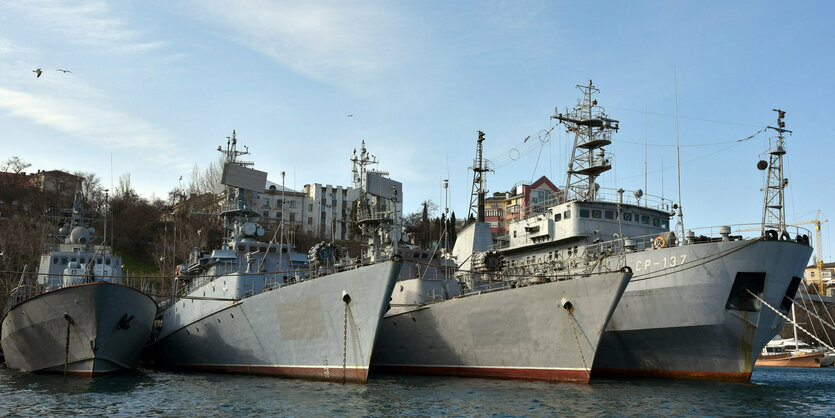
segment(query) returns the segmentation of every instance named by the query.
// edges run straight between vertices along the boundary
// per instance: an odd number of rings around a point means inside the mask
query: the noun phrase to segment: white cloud
[[[5,109],[8,116],[27,119],[34,123],[44,125],[74,137],[84,142],[97,144],[111,148],[131,148],[155,151],[163,156],[171,147],[170,136],[162,130],[144,121],[133,118],[108,107],[101,94],[94,91],[83,92],[77,87],[74,92],[58,98],[53,94],[32,94],[0,87],[0,108]]]
[[[395,67],[406,54],[405,48],[396,35],[403,19],[393,12],[369,3],[358,4],[351,2],[319,2],[297,1],[277,3],[263,0],[240,2],[218,0],[194,2],[193,9],[185,12],[221,29],[221,34],[282,64],[303,76],[330,83],[363,80]]]
[[[142,34],[138,31],[129,29],[124,21],[115,14],[107,2],[98,0],[68,2],[57,0],[9,0],[0,3],[0,7],[17,13],[37,25],[41,29],[58,35],[66,42],[83,46],[96,48],[103,52],[135,52],[158,48],[166,43],[141,41]]]

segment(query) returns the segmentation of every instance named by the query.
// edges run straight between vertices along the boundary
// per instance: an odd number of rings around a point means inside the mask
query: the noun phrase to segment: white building
[[[350,239],[348,231],[351,209],[353,201],[348,198],[350,187],[326,185],[315,183],[311,185],[305,185],[302,192],[305,196],[304,230],[324,237],[342,240]]]
[[[288,231],[295,231],[297,226],[305,230],[304,221],[306,196],[304,193],[287,188],[269,181],[267,181],[266,188],[263,192],[259,194],[258,201],[254,209],[261,214],[260,222],[269,233],[274,232],[281,220],[285,221]]]

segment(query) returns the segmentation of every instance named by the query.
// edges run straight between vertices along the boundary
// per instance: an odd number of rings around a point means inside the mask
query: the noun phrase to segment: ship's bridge
[[[569,245],[588,244],[598,241],[608,241],[621,236],[625,237],[658,234],[669,231],[671,212],[651,207],[628,203],[620,203],[605,201],[571,201],[552,206],[540,211],[534,215],[509,224],[509,242],[507,250],[539,244],[552,243]]]

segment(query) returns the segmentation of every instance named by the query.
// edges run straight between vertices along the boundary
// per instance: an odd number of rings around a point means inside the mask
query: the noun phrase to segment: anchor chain
[[[590,378],[589,368],[584,357],[583,353],[575,327],[575,318],[572,312],[569,312],[569,322],[571,326],[573,335],[578,348],[578,351],[586,373]]]
[[[346,381],[346,370],[347,348],[347,333],[348,311],[348,302],[346,302],[345,305],[344,321],[343,338],[343,360],[342,371],[343,371],[342,381],[343,385]]]
[[[70,336],[71,326],[73,321],[69,315],[65,314],[64,316],[67,321],[67,325],[65,345],[65,359],[63,375],[66,376],[68,371],[69,348]]]

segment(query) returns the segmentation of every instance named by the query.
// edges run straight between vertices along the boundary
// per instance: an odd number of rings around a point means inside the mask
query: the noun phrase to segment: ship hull
[[[148,362],[155,366],[192,370],[263,375],[320,380],[363,382],[367,381],[369,361],[382,317],[387,308],[394,282],[401,266],[400,262],[389,261],[337,273],[268,291],[233,302],[190,300],[181,299],[163,313],[163,329],[168,330],[146,349]],[[175,326],[164,322],[189,316],[188,310],[204,308],[210,303],[212,312]],[[347,310],[344,300],[346,294],[350,296]]]
[[[407,311],[386,315],[372,359],[372,372],[382,372],[508,379],[519,379],[573,382],[587,382],[598,342],[631,275],[618,272],[502,290],[432,303]],[[564,301],[571,301],[573,314],[562,307]]]
[[[793,298],[796,285],[811,254],[811,247],[789,241],[741,240],[690,245],[627,254],[627,264],[636,272],[621,300],[603,337],[594,362],[592,376],[654,377],[738,381],[748,381],[759,353],[768,341],[780,331],[784,321],[773,310],[750,299],[738,282],[743,275],[763,277],[760,297],[772,306],[785,312],[784,297]],[[755,309],[739,309],[740,297],[755,305]]]
[[[27,300],[13,307],[4,318],[2,324],[2,346],[8,369],[30,372],[49,372],[88,376],[100,375],[130,369],[135,365],[150,335],[157,305],[150,297],[135,289],[121,285],[98,282],[67,287],[44,293]]]

